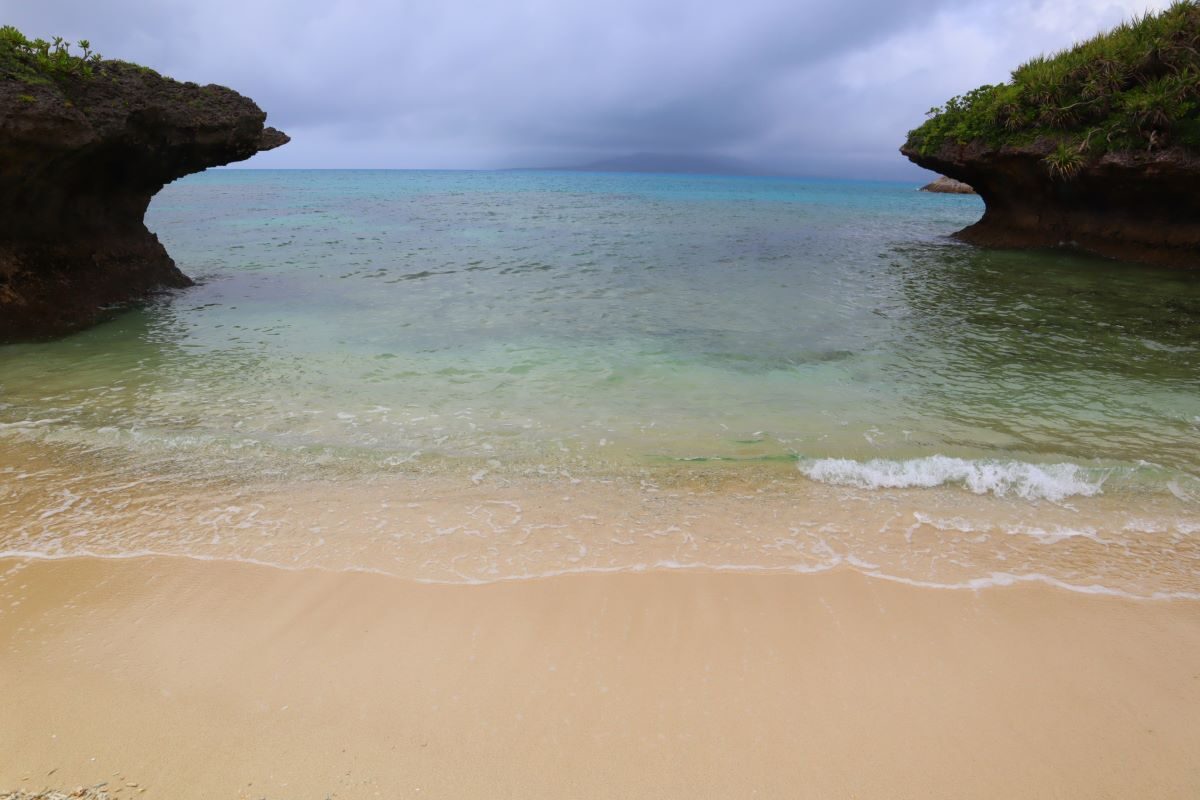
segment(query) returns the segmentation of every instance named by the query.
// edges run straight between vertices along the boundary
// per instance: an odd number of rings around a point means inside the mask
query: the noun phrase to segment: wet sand
[[[917,588],[841,570],[813,576],[680,572],[567,576],[481,585],[424,584],[375,574],[293,571],[221,561],[146,558],[123,560],[0,561],[0,790],[109,781],[119,797],[171,798],[576,797],[983,798],[1120,797],[1195,798],[1200,786],[1200,603],[1090,596],[1033,584],[971,591]]]

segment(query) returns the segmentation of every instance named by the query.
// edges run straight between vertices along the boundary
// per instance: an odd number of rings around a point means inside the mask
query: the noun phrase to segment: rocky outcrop
[[[1054,145],[1047,140],[1024,146],[990,146],[982,143],[946,144],[927,155],[906,144],[900,151],[916,164],[973,186],[987,206],[982,220],[955,235],[966,242],[995,247],[1044,247],[1067,246],[1118,259],[1181,267],[1200,268],[1200,156],[1182,149],[1112,152],[1082,163],[1066,174],[1049,166]]]
[[[98,61],[85,71],[65,71],[46,77],[0,71],[0,341],[28,340],[72,332],[102,318],[111,308],[142,299],[161,289],[191,284],[142,220],[151,198],[168,182],[207,168],[242,160],[290,141],[285,134],[264,126],[266,115],[253,102],[228,88],[176,82],[142,67],[115,61]]]
[[[935,193],[958,194],[976,194],[975,190],[969,185],[960,181],[944,176],[940,176],[936,180],[921,187],[920,191]]]

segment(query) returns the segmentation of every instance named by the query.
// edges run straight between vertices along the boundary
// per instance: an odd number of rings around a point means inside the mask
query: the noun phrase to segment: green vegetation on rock
[[[82,52],[78,54],[71,53],[70,49],[72,45],[61,37],[56,37],[51,41],[40,39],[29,39],[14,26],[7,25],[0,27],[0,77],[9,77],[28,82],[37,82],[74,76],[91,77],[102,57],[97,53],[92,53],[89,40],[81,40],[76,44]]]
[[[988,147],[1025,146],[1043,140],[1050,151],[1044,160],[1053,176],[1070,179],[1089,161],[1107,152],[1151,151],[1172,145],[1200,151],[1200,0],[1182,0],[1159,14],[1148,14],[1055,55],[1035,58],[1014,71],[1010,83],[983,86],[929,111],[929,120],[909,133],[906,148],[930,156],[944,146],[980,142]]]

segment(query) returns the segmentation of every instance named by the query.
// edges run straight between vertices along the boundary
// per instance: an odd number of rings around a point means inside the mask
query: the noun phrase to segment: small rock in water
[[[922,187],[920,191],[939,193],[966,194],[976,194],[975,190],[969,185],[965,183],[945,176],[942,176],[932,182]]]

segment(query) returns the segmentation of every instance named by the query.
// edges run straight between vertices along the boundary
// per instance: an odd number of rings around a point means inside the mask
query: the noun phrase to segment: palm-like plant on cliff
[[[82,53],[76,54],[71,52],[72,45],[62,37],[55,37],[51,40],[29,39],[18,29],[10,25],[0,26],[0,74],[29,82],[71,76],[92,77],[95,65],[101,61],[100,54],[92,52],[90,42],[85,39],[76,43]]]

